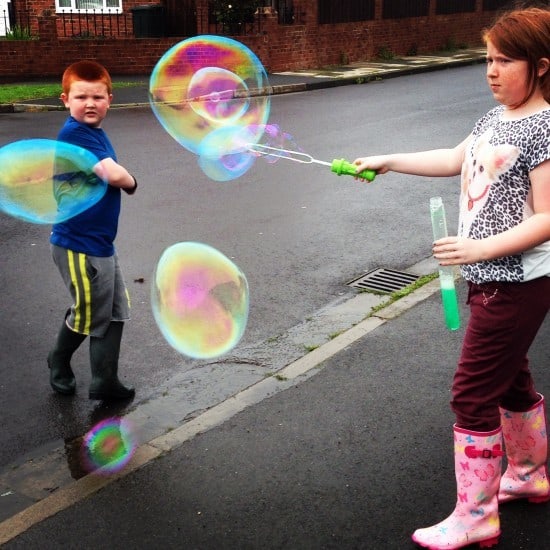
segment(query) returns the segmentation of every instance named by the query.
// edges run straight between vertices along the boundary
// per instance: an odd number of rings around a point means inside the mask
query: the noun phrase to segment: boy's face
[[[71,115],[79,122],[83,123],[95,128],[99,128],[109,109],[112,99],[112,94],[108,93],[107,86],[103,83],[99,81],[74,81],[71,86],[68,94],[62,93],[60,97],[64,104],[69,110]]]

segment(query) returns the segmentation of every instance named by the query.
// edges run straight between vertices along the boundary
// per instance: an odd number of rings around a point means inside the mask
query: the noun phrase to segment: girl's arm
[[[379,175],[391,171],[420,176],[435,177],[446,177],[460,174],[465,150],[470,137],[469,136],[454,148],[446,149],[440,149],[411,153],[402,153],[358,158],[353,162],[357,167],[358,172],[368,169],[375,170]]]
[[[441,265],[451,265],[468,264],[518,254],[550,240],[550,159],[537,166],[530,174],[533,203],[533,215],[516,226],[499,234],[479,240],[456,237],[449,237],[435,241],[433,249],[434,256]]]

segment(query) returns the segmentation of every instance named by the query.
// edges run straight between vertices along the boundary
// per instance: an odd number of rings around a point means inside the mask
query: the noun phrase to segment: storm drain
[[[419,276],[410,273],[384,268],[379,268],[369,272],[362,276],[347,283],[350,286],[366,290],[372,290],[387,293],[391,293],[402,289],[419,279]]]

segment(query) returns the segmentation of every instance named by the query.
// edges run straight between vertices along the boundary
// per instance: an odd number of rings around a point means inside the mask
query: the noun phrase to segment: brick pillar
[[[54,14],[53,16],[37,16],[38,24],[38,36],[41,41],[50,42],[57,40],[57,24],[56,22],[57,18]]]
[[[209,9],[209,4],[208,0],[196,0],[197,34],[209,34],[209,21],[208,17]]]
[[[385,0],[375,0],[374,19],[375,20],[382,20],[383,10],[383,1]]]

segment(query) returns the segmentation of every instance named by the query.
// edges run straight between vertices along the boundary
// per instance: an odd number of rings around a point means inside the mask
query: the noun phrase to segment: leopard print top
[[[550,158],[550,108],[519,120],[502,120],[503,106],[497,106],[476,123],[472,132],[473,138],[468,145],[462,167],[459,227],[458,235],[477,239],[481,239],[504,231],[515,226],[533,214],[529,172]],[[550,240],[541,245],[517,255],[461,266],[461,273],[466,280],[479,284],[496,281],[521,282],[544,276],[550,276]]]

